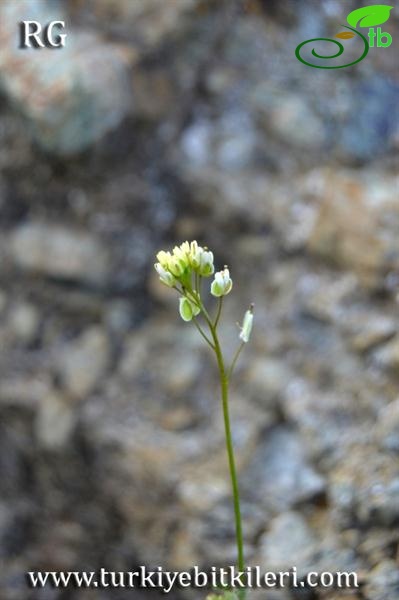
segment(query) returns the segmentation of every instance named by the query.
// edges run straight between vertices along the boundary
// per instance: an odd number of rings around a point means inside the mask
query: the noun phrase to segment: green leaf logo
[[[347,21],[351,26],[356,28],[357,26],[365,28],[377,26],[383,24],[389,19],[391,9],[392,11],[393,6],[383,5],[373,5],[360,8],[355,10],[350,13],[347,18]]]

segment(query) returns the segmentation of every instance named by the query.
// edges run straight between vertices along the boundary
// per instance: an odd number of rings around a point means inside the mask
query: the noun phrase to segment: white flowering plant
[[[176,291],[179,295],[179,310],[181,318],[186,322],[193,322],[202,337],[215,354],[219,375],[227,454],[231,481],[234,507],[237,550],[237,567],[240,573],[244,572],[245,567],[239,489],[231,430],[229,407],[229,384],[239,356],[243,348],[250,338],[253,322],[253,307],[252,303],[245,313],[238,337],[239,343],[230,365],[227,367],[219,336],[218,329],[222,312],[224,297],[232,291],[233,284],[228,267],[224,266],[222,270],[215,272],[213,253],[206,247],[202,247],[195,241],[190,242],[186,241],[179,246],[175,246],[172,252],[160,251],[157,255],[157,261],[154,266],[162,283]],[[203,280],[214,276],[209,289],[209,294],[218,300],[214,315],[209,312],[205,304],[202,289]],[[241,590],[235,594],[231,592],[225,592],[224,599],[245,600],[246,590]]]

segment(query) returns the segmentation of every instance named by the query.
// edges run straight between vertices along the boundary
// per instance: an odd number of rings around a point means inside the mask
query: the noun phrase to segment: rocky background
[[[337,33],[347,14],[363,2],[271,0],[64,0],[2,0],[0,7],[0,470],[1,492],[0,512],[1,600],[25,600],[159,598],[147,591],[27,589],[26,570],[132,569],[141,564],[179,569],[233,563],[235,552],[231,501],[214,362],[195,330],[178,319],[176,297],[158,283],[152,268],[155,251],[194,237],[214,250],[218,265],[229,263],[236,287],[227,304],[223,330],[227,348],[236,345],[236,326],[250,300],[256,303],[256,325],[252,341],[241,359],[232,394],[232,412],[242,491],[247,559],[267,570],[357,570],[362,588],[354,593],[325,590],[268,592],[268,600],[396,600],[399,596],[398,544],[399,538],[399,203],[397,170],[399,76],[396,47],[370,50],[369,57],[353,68],[329,71],[308,68],[295,60],[294,49],[304,39]],[[19,50],[15,24],[28,17],[43,21],[66,18],[68,38],[65,50]],[[398,44],[398,13],[384,26]],[[174,592],[175,600],[202,599],[203,593]]]

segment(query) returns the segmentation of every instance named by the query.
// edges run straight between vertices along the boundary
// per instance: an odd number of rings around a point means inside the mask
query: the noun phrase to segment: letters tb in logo
[[[51,21],[43,28],[39,21],[27,20],[20,22],[20,47],[23,48],[54,48],[65,47],[66,33],[59,33],[59,30],[63,30],[65,27],[65,21]]]

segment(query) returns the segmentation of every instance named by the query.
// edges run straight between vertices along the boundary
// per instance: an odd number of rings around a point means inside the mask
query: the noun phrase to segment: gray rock
[[[337,516],[337,521],[346,526],[353,524],[354,520],[368,527],[374,526],[391,527],[398,523],[399,517],[399,474],[396,457],[383,453],[376,447],[371,444],[362,446],[358,444],[348,448],[342,462],[333,469],[330,476],[329,494]]]
[[[388,80],[383,77],[376,76],[365,80],[358,83],[352,92],[351,110],[340,134],[340,140],[341,152],[348,157],[363,160],[369,159],[382,153],[393,141],[398,114],[399,86],[392,80]]]
[[[298,95],[290,95],[284,94],[283,99],[280,93],[278,98],[268,114],[269,123],[273,132],[289,145],[315,150],[322,148],[326,139],[323,121],[313,112],[309,106],[309,102]]]
[[[397,563],[392,560],[385,560],[376,566],[369,574],[367,584],[365,587],[365,598],[368,600],[395,600],[399,594],[399,572]]]
[[[396,370],[399,368],[399,335],[396,335],[392,340],[385,344],[375,352],[373,358],[376,364],[384,368]]]
[[[118,30],[122,29],[139,41],[149,47],[156,46],[169,36],[175,36],[186,25],[186,17],[192,13],[198,4],[198,0],[176,0],[166,3],[161,0],[148,0],[144,3],[130,0],[119,0],[115,2],[111,0],[96,0],[96,15],[100,17],[101,22],[106,22],[110,27],[115,26]]]
[[[395,452],[399,454],[399,399],[390,403],[380,411],[378,418],[377,429],[377,437],[382,447],[383,448],[389,451]]]
[[[125,48],[106,43],[96,34],[80,31],[68,20],[60,3],[44,1],[33,3],[28,0],[16,2],[3,2],[0,8],[0,85],[12,103],[26,116],[29,127],[37,142],[46,150],[62,156],[66,156],[82,151],[101,139],[105,133],[117,127],[127,114],[131,104],[131,95],[127,71],[128,53]],[[17,23],[22,20],[32,19],[44,23],[54,20],[67,21],[67,35],[65,47],[57,50],[49,48],[20,50],[17,43]]]
[[[11,309],[9,316],[8,326],[12,335],[19,341],[25,344],[31,343],[36,337],[40,323],[40,315],[38,309],[33,304],[26,302],[18,302]]]
[[[31,222],[17,228],[10,236],[10,249],[11,257],[17,266],[28,272],[41,274],[61,279],[85,281],[102,284],[106,281],[108,273],[108,253],[98,239],[88,233],[67,228],[63,226]]]
[[[348,336],[350,345],[357,351],[361,353],[366,352],[380,345],[393,337],[398,330],[398,323],[392,318],[383,314],[373,314],[371,310],[366,311],[358,311],[344,320],[343,327]]]
[[[110,351],[108,338],[101,328],[97,327],[92,327],[83,332],[78,338],[65,345],[58,354],[56,361],[56,367],[62,383],[65,388],[71,395],[80,399],[85,397],[91,393],[98,384],[104,374],[108,364],[110,356]]]
[[[258,501],[277,512],[281,512],[304,502],[310,502],[324,493],[326,484],[324,478],[307,462],[304,447],[298,434],[286,427],[282,426],[265,433],[264,438],[256,453],[243,478],[245,487],[252,485],[251,493],[258,498]]]
[[[298,568],[298,573],[303,573],[304,570],[312,564],[316,550],[316,539],[312,530],[301,515],[295,512],[286,512],[273,519],[268,530],[260,539],[260,549],[259,564],[267,565],[267,571],[282,571],[290,569],[294,566]]]
[[[71,402],[61,394],[55,391],[51,391],[42,398],[35,420],[35,434],[40,446],[48,450],[54,451],[65,447],[68,443],[72,434],[76,419]]]
[[[270,358],[260,358],[255,359],[251,364],[247,376],[248,383],[253,391],[254,399],[263,405],[273,405],[279,398],[282,394],[285,388],[289,383],[291,374],[283,361]]]

